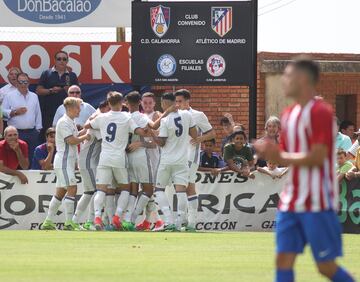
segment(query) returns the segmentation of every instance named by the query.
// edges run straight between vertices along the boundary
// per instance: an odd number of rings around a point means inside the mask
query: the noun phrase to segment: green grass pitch
[[[274,250],[273,233],[199,233],[101,232],[27,231],[0,231],[0,281],[10,282],[15,281],[100,281],[104,282],[119,281],[197,281],[225,281],[229,282],[242,281],[273,281],[274,269],[273,264]],[[345,257],[339,260],[358,280],[360,277],[360,235],[344,235],[344,247]],[[297,259],[296,273],[297,281],[327,281],[317,274],[308,248],[304,254]]]

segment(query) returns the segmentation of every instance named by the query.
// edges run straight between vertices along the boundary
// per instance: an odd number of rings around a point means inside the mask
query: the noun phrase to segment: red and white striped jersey
[[[338,184],[336,179],[335,168],[336,154],[335,149],[336,127],[332,107],[322,100],[312,99],[303,107],[297,104],[285,110],[281,118],[282,128],[280,145],[283,151],[291,153],[306,153],[310,152],[312,146],[316,144],[325,144],[328,149],[328,153],[322,165],[318,167],[308,167],[304,166],[298,167],[291,166],[285,188],[281,194],[279,208],[281,211],[302,212],[316,212],[326,210],[337,210],[338,206]]]

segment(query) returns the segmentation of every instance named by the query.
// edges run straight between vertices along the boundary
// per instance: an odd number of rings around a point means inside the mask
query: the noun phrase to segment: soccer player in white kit
[[[126,208],[128,203],[130,189],[129,182],[127,158],[125,151],[128,141],[128,133],[135,133],[141,136],[145,135],[145,131],[137,126],[131,118],[130,114],[126,112],[121,112],[123,98],[122,94],[115,92],[109,92],[107,98],[111,111],[107,113],[99,115],[84,126],[86,128],[100,129],[102,140],[99,164],[97,168],[96,178],[97,190],[94,201],[95,215],[94,223],[97,230],[103,230],[103,225],[101,217],[102,210],[107,192],[115,195],[115,189],[108,190],[114,179],[120,189],[122,190],[118,200],[115,214],[112,219],[112,223],[115,229],[119,230],[121,227],[120,217]]]
[[[201,142],[217,138],[214,130],[209,122],[207,117],[203,112],[195,110],[190,107],[190,102],[191,96],[189,91],[185,89],[180,89],[175,92],[176,101],[176,105],[182,110],[187,110],[192,116],[195,123],[198,134],[198,138],[189,141],[188,148],[189,176],[189,183],[187,188],[188,210],[188,217],[187,224],[185,228],[186,231],[196,231],[197,215],[198,203],[198,199],[195,187],[196,175],[199,166],[200,160],[200,154]]]
[[[75,176],[75,168],[78,154],[77,145],[91,137],[87,134],[78,137],[78,131],[74,121],[75,118],[79,116],[82,100],[74,97],[68,97],[62,102],[67,112],[60,119],[57,124],[55,141],[57,150],[54,161],[54,168],[56,175],[56,192],[49,204],[48,214],[42,226],[42,230],[52,230],[56,229],[54,221],[54,218],[61,204],[64,197],[65,213],[66,220],[64,226],[64,230],[79,230],[79,225],[73,222],[72,218],[74,214],[74,210],[75,198],[77,190],[77,184]]]
[[[88,128],[87,132],[90,136],[90,140],[87,140],[82,143],[80,148],[78,165],[82,179],[84,191],[82,196],[79,201],[73,218],[73,222],[79,223],[80,218],[85,211],[89,205],[89,212],[87,220],[82,227],[82,229],[89,230],[93,231],[95,228],[93,224],[94,218],[94,198],[93,196],[96,190],[96,169],[98,165],[101,149],[101,135],[99,130],[89,129]],[[99,114],[108,112],[110,109],[108,105],[107,101],[103,101],[99,106],[96,112],[89,117],[89,121],[93,119]]]
[[[152,222],[151,224],[151,219],[153,216],[154,222],[153,228],[158,228],[164,224],[158,213],[158,209],[154,199],[154,194],[150,199],[146,207],[145,212],[145,217],[143,221],[139,223],[136,227],[137,230],[147,231],[151,230]],[[161,113],[155,110],[156,102],[154,93],[147,92],[142,95],[141,104],[144,114],[146,115],[154,122],[163,115]],[[147,148],[147,153],[150,159],[152,170],[153,179],[154,183],[153,184],[155,188],[155,183],[157,171],[159,165],[160,157],[160,147],[155,144],[155,148]],[[150,137],[145,137],[145,141],[151,141],[154,140]]]
[[[189,134],[193,139],[197,139],[197,131],[192,116],[188,111],[177,110],[171,113],[165,118],[161,120],[160,131],[159,136],[154,136],[155,141],[161,148],[161,153],[160,162],[157,175],[155,193],[157,203],[164,215],[165,224],[158,228],[154,228],[154,231],[169,231],[180,230],[182,222],[186,212],[187,201],[186,190],[189,180],[188,154]],[[174,184],[178,201],[176,222],[174,220],[165,191],[166,186],[171,182]],[[175,104],[175,97],[173,93],[166,93],[162,95],[161,105],[164,111]]]
[[[153,194],[153,182],[154,184],[152,166],[147,148],[155,148],[156,144],[153,140],[145,141],[145,138],[136,134],[131,134],[129,138],[128,154],[129,164],[129,172],[131,188],[127,210],[122,223],[123,229],[131,231],[135,230],[135,221],[138,215],[140,215],[149,201]],[[139,112],[139,107],[141,99],[141,95],[136,90],[127,94],[126,99],[127,105],[133,121],[141,128],[147,131],[158,128],[160,124],[160,117],[155,123],[148,118],[145,114]],[[142,191],[139,196],[135,207],[136,198],[138,195],[139,183],[142,187]],[[168,114],[166,113],[164,117]]]

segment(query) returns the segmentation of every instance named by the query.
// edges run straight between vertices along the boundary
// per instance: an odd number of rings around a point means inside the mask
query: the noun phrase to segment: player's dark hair
[[[162,95],[162,100],[166,100],[174,102],[175,101],[175,97],[173,93],[171,92],[167,92],[163,94]]]
[[[107,100],[104,100],[100,102],[98,106],[99,109],[102,109],[108,106],[109,104]]]
[[[341,148],[340,147],[337,151],[337,154],[338,156],[343,155],[346,157],[346,153],[347,155],[346,151]]]
[[[240,130],[241,131],[237,131],[233,133],[232,134],[230,138],[232,140],[238,135],[242,135],[246,141],[247,138],[246,133],[244,131]]]
[[[191,96],[190,91],[189,91],[186,89],[180,89],[176,91],[174,95],[176,96],[174,97],[180,96],[184,97],[185,100],[190,100]]]
[[[60,50],[61,51],[57,51],[54,56],[55,60],[56,59],[58,54],[62,54],[66,55],[66,56],[68,60],[68,53],[66,51]]]
[[[345,130],[350,126],[355,126],[355,125],[352,121],[348,120],[345,120],[341,122],[339,128],[340,132],[342,131],[340,130]]]
[[[296,69],[306,73],[309,77],[312,84],[316,85],[319,80],[320,76],[320,68],[319,64],[309,58],[304,57],[301,57],[297,58],[289,64],[292,66]]]
[[[214,146],[216,144],[216,140],[214,138],[209,140],[204,141],[204,143],[209,142],[211,142]]]
[[[139,92],[137,91],[133,91],[129,93],[128,93],[125,98],[128,103],[132,105],[137,105],[139,104],[141,100],[141,96]]]
[[[154,102],[155,100],[155,95],[151,92],[147,92],[143,94],[142,97],[143,98],[144,98],[148,97],[153,98]]]
[[[110,91],[107,95],[107,99],[108,103],[112,106],[114,106],[120,103],[122,103],[123,99],[123,95],[121,93],[114,91]]]
[[[222,117],[220,120],[220,125],[223,125],[221,126],[225,125],[230,124],[230,120],[226,117]]]

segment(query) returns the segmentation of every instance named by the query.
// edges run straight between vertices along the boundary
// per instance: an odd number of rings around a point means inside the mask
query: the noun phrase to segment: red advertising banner
[[[7,82],[7,75],[9,67],[19,67],[24,72],[28,73],[32,83],[36,83],[43,71],[54,65],[54,56],[57,51],[62,50],[66,51],[69,55],[68,67],[77,74],[80,83],[87,84],[120,83],[130,83],[131,44],[124,42],[33,42],[0,42],[0,84]]]

